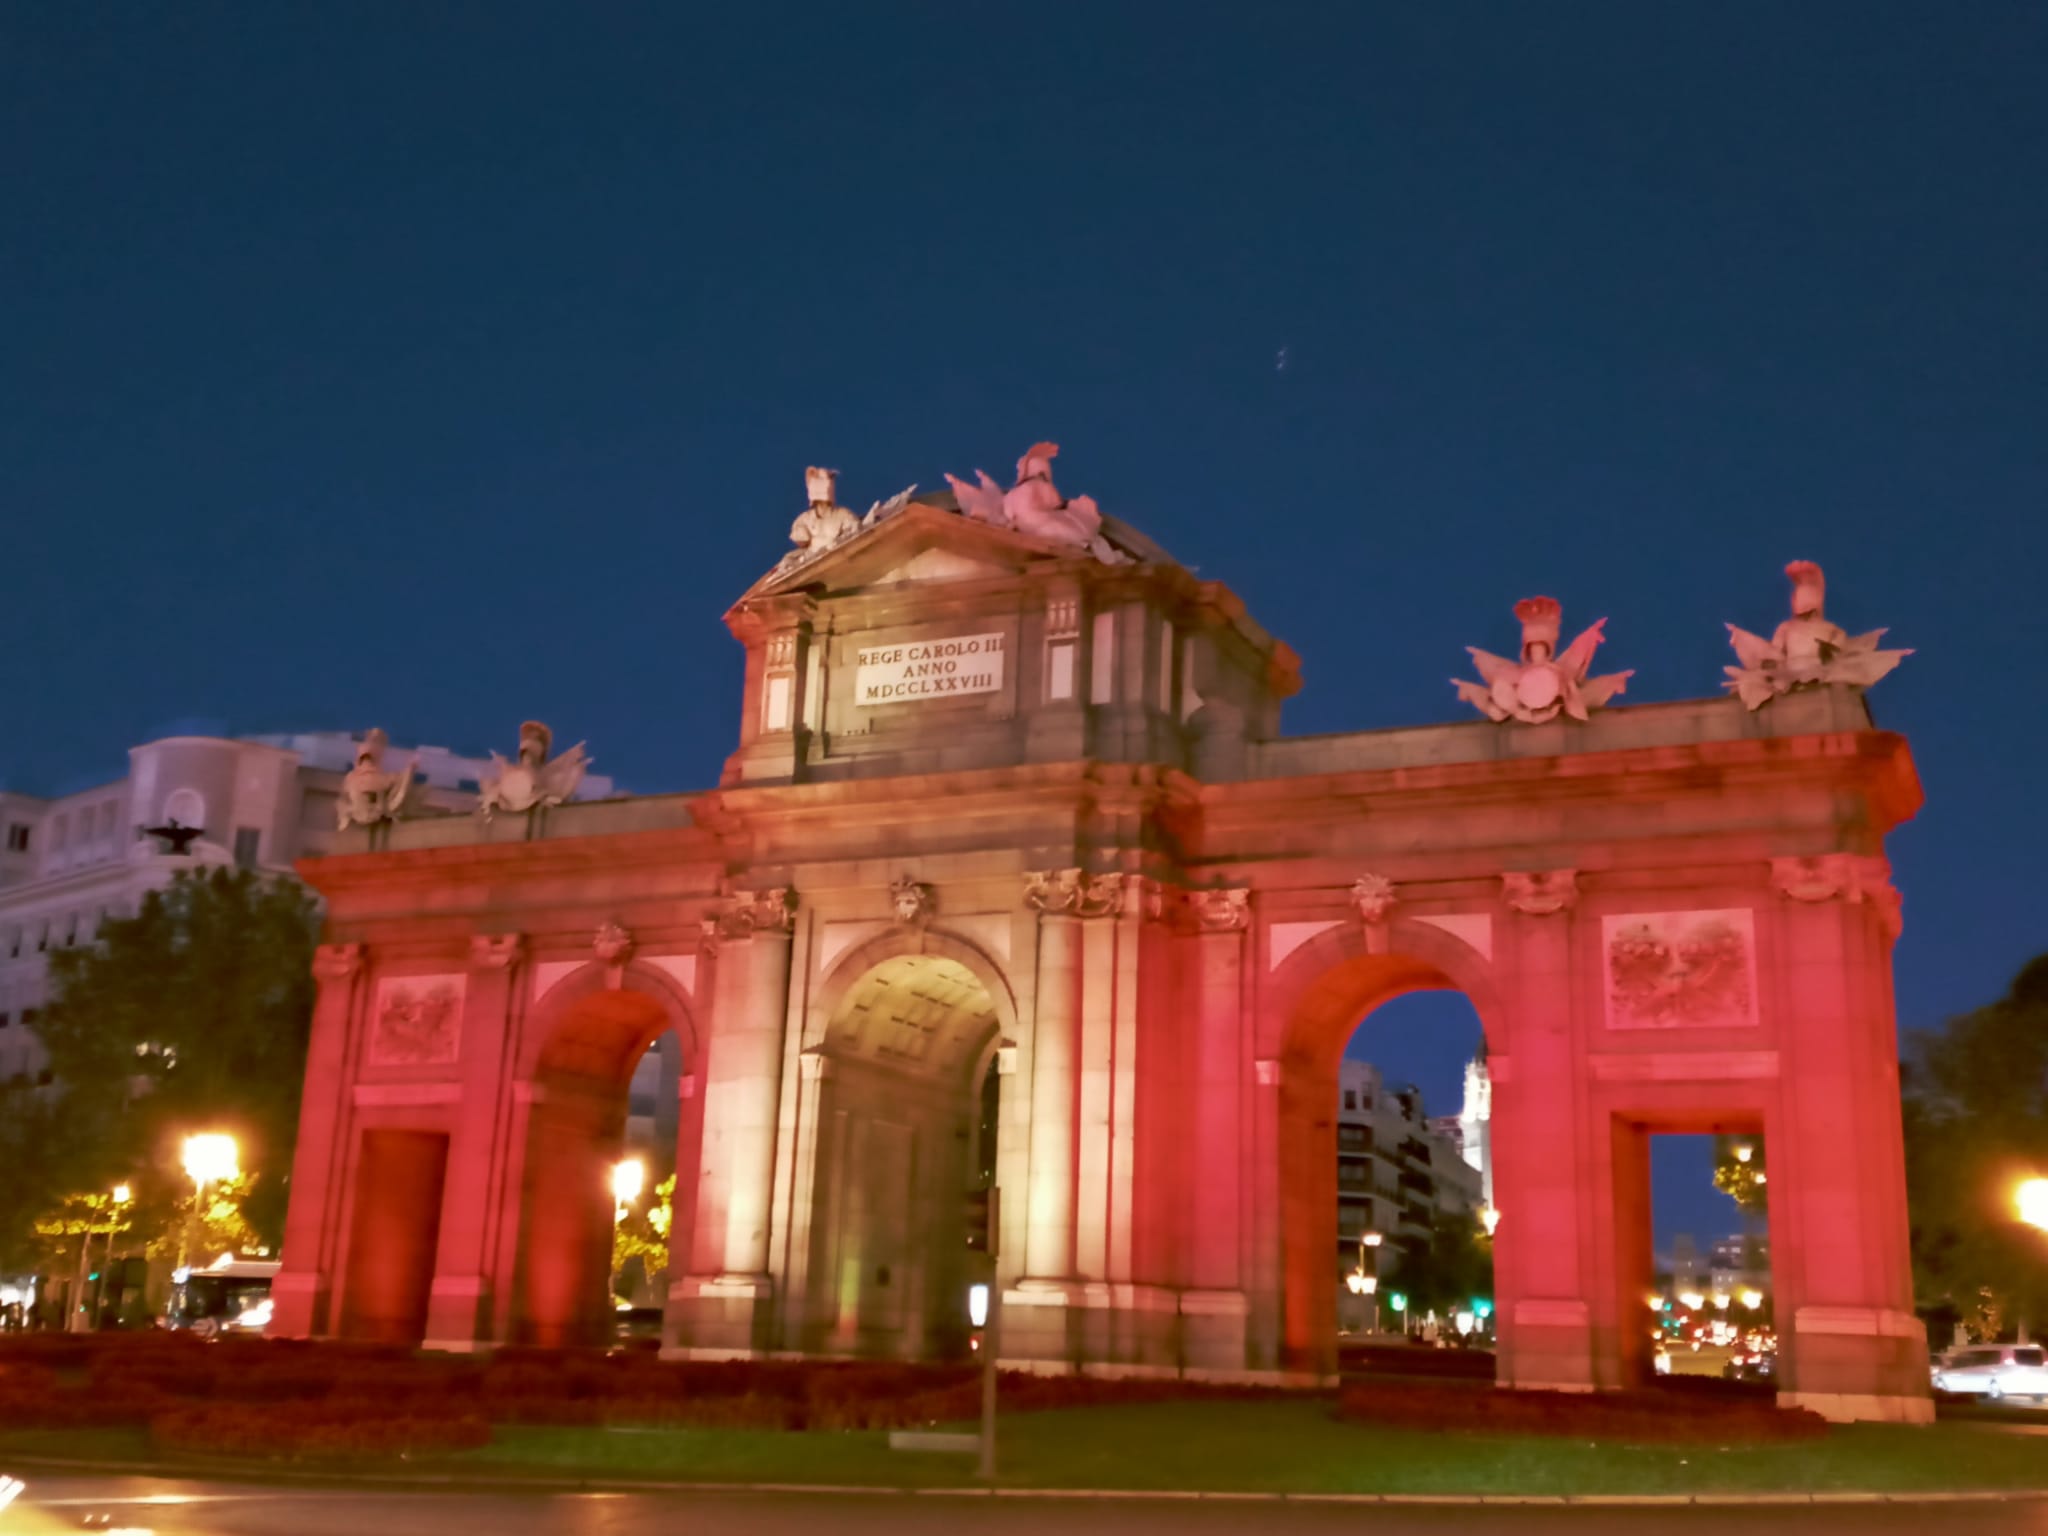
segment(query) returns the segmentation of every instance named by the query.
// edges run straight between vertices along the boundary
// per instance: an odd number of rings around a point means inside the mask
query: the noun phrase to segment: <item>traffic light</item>
[[[995,1250],[994,1203],[992,1185],[983,1187],[966,1192],[964,1212],[966,1249],[973,1253],[993,1254]]]

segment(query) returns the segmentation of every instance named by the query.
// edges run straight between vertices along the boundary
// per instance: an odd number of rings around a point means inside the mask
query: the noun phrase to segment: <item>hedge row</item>
[[[1339,1395],[1339,1415],[1347,1419],[1429,1432],[1462,1431],[1487,1434],[1569,1436],[1588,1440],[1643,1444],[1748,1444],[1810,1440],[1827,1434],[1827,1422],[1806,1409],[1782,1409],[1767,1400],[1690,1393],[1681,1405],[1666,1391],[1579,1393],[1540,1391],[1496,1391],[1486,1387],[1414,1382],[1350,1386]]]

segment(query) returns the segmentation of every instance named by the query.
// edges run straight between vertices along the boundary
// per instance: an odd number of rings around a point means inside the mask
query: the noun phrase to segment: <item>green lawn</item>
[[[1488,1437],[1422,1433],[1338,1422],[1323,1401],[1183,1403],[1021,1415],[1003,1425],[999,1459],[1002,1483],[1037,1487],[1351,1492],[1553,1494],[2048,1488],[2048,1439],[1958,1425],[1916,1429],[1875,1426],[1841,1427],[1821,1441],[1767,1447],[1636,1447],[1544,1437]],[[492,1446],[454,1460],[465,1464],[630,1477],[930,1486],[972,1484],[970,1457],[888,1451],[881,1434],[795,1434],[689,1431],[632,1432],[504,1428]]]
[[[2048,1488],[2048,1439],[1958,1423],[1923,1429],[1860,1426],[1838,1428],[1824,1440],[1772,1447],[1637,1447],[1551,1438],[1430,1434],[1338,1422],[1326,1401],[1176,1403],[1021,1415],[1004,1423],[1000,1467],[1003,1483],[1035,1487],[1533,1495]],[[403,1469],[504,1477],[688,1480],[951,1487],[972,1484],[970,1457],[889,1451],[882,1433],[783,1433],[759,1431],[553,1429],[504,1427],[489,1448]],[[126,1461],[145,1459],[140,1432],[15,1432],[0,1437],[0,1465],[10,1452]]]

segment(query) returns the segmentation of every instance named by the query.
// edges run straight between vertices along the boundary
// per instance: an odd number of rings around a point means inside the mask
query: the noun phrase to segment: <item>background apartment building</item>
[[[326,732],[234,738],[172,735],[130,749],[125,773],[89,788],[47,798],[0,790],[0,1093],[49,1084],[49,1071],[33,1027],[49,996],[48,956],[54,950],[91,942],[108,917],[135,915],[148,891],[166,886],[180,871],[227,865],[288,877],[295,860],[328,852],[337,834],[337,799],[343,777],[353,765],[360,734]],[[488,759],[464,757],[440,747],[391,747],[384,762],[394,770],[415,757],[417,776],[408,807],[410,814],[459,813],[473,808]],[[145,829],[172,824],[200,831],[184,854]],[[609,794],[611,780],[590,774],[582,786],[583,799]]]

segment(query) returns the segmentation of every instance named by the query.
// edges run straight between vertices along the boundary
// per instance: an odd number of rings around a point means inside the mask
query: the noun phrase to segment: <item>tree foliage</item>
[[[1743,1211],[1760,1215],[1766,1213],[1768,1207],[1763,1138],[1755,1135],[1717,1135],[1714,1144],[1714,1187],[1734,1200]]]
[[[1388,1278],[1382,1282],[1381,1295],[1397,1290],[1407,1295],[1410,1313],[1418,1315],[1432,1311],[1447,1315],[1470,1307],[1474,1299],[1493,1297],[1492,1245],[1474,1215],[1467,1212],[1440,1212],[1433,1218],[1427,1242],[1404,1247]]]
[[[1909,1042],[1903,1109],[1916,1288],[1923,1308],[1946,1310],[1981,1334],[1994,1336],[2025,1320],[2038,1327],[2048,1320],[2048,1236],[2019,1222],[2014,1201],[2021,1178],[2048,1172],[2048,954],[2024,966],[2003,999],[1950,1021],[1941,1031],[1916,1033]]]
[[[246,1173],[236,1211],[274,1244],[281,1225],[315,991],[310,965],[318,928],[315,906],[302,887],[237,870],[217,869],[182,875],[145,899],[135,917],[109,919],[92,945],[51,955],[52,1000],[37,1027],[62,1090],[57,1117],[71,1129],[34,1154],[29,1203],[44,1214],[67,1195],[138,1181],[149,1209],[191,1200],[178,1165],[178,1138],[191,1130],[225,1130],[237,1136]]]

